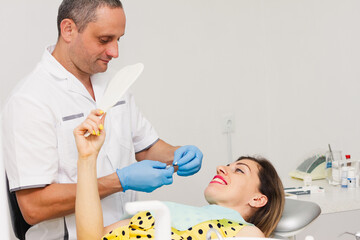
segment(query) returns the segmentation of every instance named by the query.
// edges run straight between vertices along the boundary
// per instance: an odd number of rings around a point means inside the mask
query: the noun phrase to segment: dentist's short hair
[[[72,19],[77,27],[79,32],[82,32],[86,27],[88,23],[96,21],[96,12],[99,7],[123,8],[122,4],[120,0],[63,0],[60,6],[59,5],[57,20],[58,36],[62,35],[61,34],[60,23],[65,19]]]

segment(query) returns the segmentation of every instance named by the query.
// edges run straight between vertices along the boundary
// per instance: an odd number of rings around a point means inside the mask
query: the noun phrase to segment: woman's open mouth
[[[221,176],[220,175],[216,175],[212,180],[210,183],[216,183],[224,185],[227,185],[227,183],[225,179]]]

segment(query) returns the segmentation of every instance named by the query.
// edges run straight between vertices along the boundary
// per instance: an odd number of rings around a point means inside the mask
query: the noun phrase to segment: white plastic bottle
[[[348,188],[355,188],[356,186],[355,170],[355,168],[351,167],[349,168],[348,169],[347,180],[347,184]]]
[[[360,186],[360,160],[357,160],[355,163],[355,171],[356,177],[355,175],[356,183],[357,184],[355,184],[358,189]]]
[[[326,157],[325,170],[326,178],[329,184],[333,184],[333,180],[332,167],[333,160],[331,155],[327,153]]]
[[[348,167],[345,166],[341,168],[341,187],[344,188],[348,188],[348,182],[347,178],[348,174]]]
[[[306,174],[303,179],[304,183],[304,187],[311,187],[312,183],[312,178],[310,174]]]

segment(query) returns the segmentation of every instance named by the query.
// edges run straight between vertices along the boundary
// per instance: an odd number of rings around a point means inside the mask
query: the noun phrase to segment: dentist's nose
[[[117,58],[119,56],[118,47],[118,43],[119,42],[116,41],[112,42],[109,46],[106,51],[107,56],[108,56],[112,58]]]

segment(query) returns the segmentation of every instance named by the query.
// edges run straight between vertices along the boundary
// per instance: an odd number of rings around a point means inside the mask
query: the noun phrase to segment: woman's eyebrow
[[[236,162],[236,165],[242,165],[246,166],[249,170],[251,173],[251,171],[250,167],[246,164],[241,162]]]

